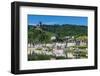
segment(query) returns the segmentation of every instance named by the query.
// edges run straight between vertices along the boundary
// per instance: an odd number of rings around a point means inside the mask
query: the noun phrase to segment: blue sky
[[[74,16],[59,16],[45,15],[28,15],[28,25],[35,25],[39,23],[40,21],[44,24],[69,24],[82,25],[87,26],[88,22],[88,17],[84,17]]]

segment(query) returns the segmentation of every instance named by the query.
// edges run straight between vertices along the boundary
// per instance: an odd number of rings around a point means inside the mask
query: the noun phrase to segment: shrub
[[[34,55],[28,55],[28,59],[29,61],[34,60],[50,60],[51,56],[49,55],[36,54]]]

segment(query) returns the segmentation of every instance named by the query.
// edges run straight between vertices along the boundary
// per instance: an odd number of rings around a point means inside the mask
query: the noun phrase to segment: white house
[[[57,50],[59,49],[53,49],[53,54],[55,54],[57,56],[62,56],[66,57],[65,53],[64,55],[64,50],[62,49]]]
[[[68,44],[67,42],[67,47],[74,46],[77,44],[74,42],[69,42]]]
[[[55,40],[56,38],[57,37],[53,36],[52,35],[51,40]]]
[[[68,59],[69,58],[75,58],[73,55],[73,53],[69,52],[67,54]]]

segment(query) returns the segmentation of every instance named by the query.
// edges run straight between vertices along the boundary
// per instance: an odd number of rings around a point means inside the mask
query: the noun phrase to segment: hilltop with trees
[[[64,24],[62,25],[56,24],[52,25],[48,25],[40,23],[40,25],[28,25],[28,42],[31,43],[29,42],[36,43],[40,43],[38,42],[42,43],[45,43],[50,42],[50,38],[53,36],[57,36],[56,37],[61,39],[66,36],[73,36],[77,39],[82,39],[82,37],[87,38],[87,26],[79,25]]]

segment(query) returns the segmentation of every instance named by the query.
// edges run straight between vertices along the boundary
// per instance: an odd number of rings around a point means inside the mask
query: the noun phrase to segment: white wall
[[[11,43],[10,43],[11,41],[10,37],[11,35],[10,31],[11,29],[11,25],[10,27],[11,23],[11,17],[10,12],[11,10],[10,3],[15,0],[5,0],[1,0],[0,3],[0,76],[12,76],[14,75],[10,73],[10,59],[11,53],[10,55],[11,51],[10,49],[11,45],[10,47]],[[85,5],[98,6],[99,12],[100,13],[100,0],[16,0],[17,1],[23,1],[38,2],[52,3],[67,4],[81,5]],[[77,76],[75,75],[79,76],[82,75],[80,76],[85,76],[90,75],[88,76],[92,76],[96,75],[94,76],[99,76],[100,72],[100,68],[97,70],[91,70],[79,71],[61,72],[49,73],[45,73],[35,74],[33,75],[36,76],[56,76],[54,75],[59,76],[63,76],[61,75],[66,76],[66,75],[69,76],[74,76],[72,75]],[[32,76],[33,74],[26,74],[26,76]],[[98,16],[98,20],[100,20],[100,14]],[[100,42],[100,34],[99,36],[98,40],[99,38],[98,42]],[[100,66],[100,59],[98,59],[99,61],[99,68]],[[99,55],[98,57],[100,58],[100,50],[99,53],[98,51]],[[99,24],[100,24],[99,22],[98,27],[99,28],[100,28]],[[99,31],[100,33],[100,30]],[[100,43],[99,44],[100,46]]]

